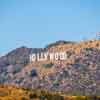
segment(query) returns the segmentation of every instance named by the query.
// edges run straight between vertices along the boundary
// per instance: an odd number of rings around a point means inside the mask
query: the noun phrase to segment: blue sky
[[[0,54],[4,54],[16,48],[25,45],[23,46],[31,47],[35,47],[40,48],[38,47],[43,47],[48,44],[54,42],[58,40],[75,41],[79,41],[83,39],[90,39],[94,37],[96,32],[99,32],[100,30],[100,0],[0,0]]]

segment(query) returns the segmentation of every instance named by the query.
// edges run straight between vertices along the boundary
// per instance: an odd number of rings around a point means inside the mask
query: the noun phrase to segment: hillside
[[[30,48],[24,47],[18,48],[14,50],[6,55],[0,58],[0,84],[7,85],[14,85],[19,87],[31,89],[36,90],[41,90],[55,92],[61,92],[68,95],[100,95],[100,76],[99,78],[100,72],[100,42],[99,40],[96,40],[92,41],[86,41],[78,43],[73,42],[59,41],[55,43],[49,45],[44,48],[36,49],[38,48]],[[32,52],[33,53],[43,52],[46,51],[50,53],[55,52],[65,51],[68,55],[68,59],[64,61],[52,61],[52,62],[48,60],[46,61],[29,63],[29,56]]]
[[[65,97],[60,95],[61,94],[55,93],[51,93],[44,91],[35,91],[35,92],[31,90],[22,88],[20,88],[12,86],[0,86],[0,100],[65,100]]]
[[[64,95],[60,93],[53,92],[51,93],[52,92],[42,91],[35,91],[27,89],[15,87],[16,86],[2,86],[4,85],[0,86],[0,100],[99,100],[100,98],[100,96],[70,96]]]

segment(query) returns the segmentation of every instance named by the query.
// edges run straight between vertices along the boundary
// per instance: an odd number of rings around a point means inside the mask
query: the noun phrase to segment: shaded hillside
[[[45,50],[41,48],[40,49],[36,48],[29,48],[25,47],[21,47],[19,48],[18,48],[12,51],[5,56],[1,57],[0,60],[0,66],[4,66],[12,64],[14,65],[15,64],[25,64],[26,63],[27,64],[29,59],[29,55],[32,53],[42,52]]]
[[[45,50],[41,48],[39,49],[36,48],[32,49],[34,48],[21,47],[19,48],[18,48],[12,51],[6,55],[0,58],[0,72],[4,71],[8,66],[12,65],[14,70],[16,71],[16,66],[19,70],[26,66],[29,62],[29,56],[31,53],[35,53],[44,51]]]

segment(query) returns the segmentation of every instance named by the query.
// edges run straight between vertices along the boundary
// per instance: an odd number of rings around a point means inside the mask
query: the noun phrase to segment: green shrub
[[[14,74],[15,74],[21,71],[21,68],[20,67],[16,67],[13,73]]]
[[[51,67],[55,64],[52,63],[48,63],[50,64],[44,64],[42,65],[46,68],[53,68]]]
[[[29,100],[27,98],[23,97],[22,96],[21,100]]]
[[[31,99],[37,98],[37,94],[30,94],[29,97]]]

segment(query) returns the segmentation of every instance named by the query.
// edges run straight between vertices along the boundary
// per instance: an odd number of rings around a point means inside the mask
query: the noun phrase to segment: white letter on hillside
[[[35,62],[36,60],[36,54],[32,54],[28,57],[30,58],[30,62]]]

